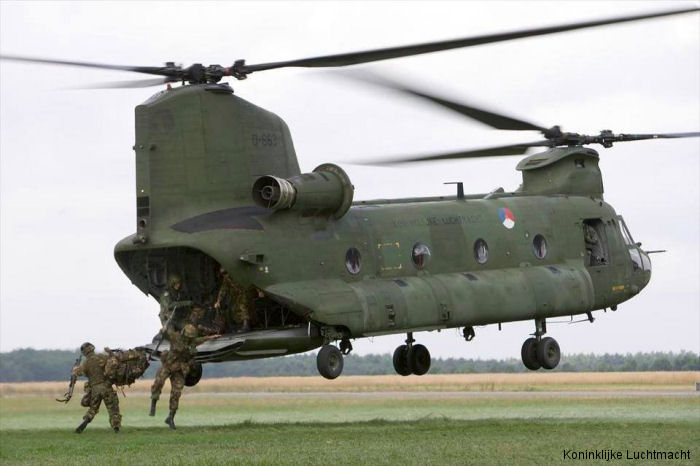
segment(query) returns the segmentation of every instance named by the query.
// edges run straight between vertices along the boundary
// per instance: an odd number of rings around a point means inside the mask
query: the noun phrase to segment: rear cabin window
[[[428,246],[422,243],[417,243],[413,246],[412,253],[412,260],[414,264],[417,269],[422,269],[426,266],[430,259],[431,255],[430,250]]]
[[[346,255],[346,259],[345,263],[347,271],[351,274],[355,275],[359,273],[361,269],[361,256],[359,251],[356,247],[352,247],[347,250]]]
[[[475,241],[474,246],[474,256],[477,263],[481,264],[485,264],[488,260],[489,254],[489,250],[486,241],[480,238]]]
[[[540,259],[544,259],[547,254],[547,244],[545,238],[541,234],[537,234],[533,240],[533,250],[536,257]]]

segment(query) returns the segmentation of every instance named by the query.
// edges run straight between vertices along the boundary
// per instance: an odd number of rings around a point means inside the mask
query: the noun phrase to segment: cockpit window
[[[651,270],[651,264],[647,254],[640,251],[639,245],[635,243],[624,220],[620,215],[617,218],[621,233],[631,258],[634,271],[642,269],[647,270]]]
[[[417,269],[422,269],[426,266],[430,259],[431,255],[430,250],[428,246],[422,243],[417,243],[413,246],[412,253],[412,260]]]
[[[622,234],[624,240],[626,245],[630,246],[635,244],[628,229],[627,230],[626,224],[622,220],[620,217],[620,221],[619,223]]]
[[[488,260],[489,254],[489,250],[486,241],[480,238],[475,241],[474,246],[474,256],[476,260],[479,264],[485,264]]]
[[[359,251],[356,247],[352,247],[347,250],[346,255],[346,260],[345,262],[347,271],[351,274],[355,275],[359,273],[361,269],[361,256]]]

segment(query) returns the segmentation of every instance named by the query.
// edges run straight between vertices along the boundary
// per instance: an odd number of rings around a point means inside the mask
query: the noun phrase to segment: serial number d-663
[[[279,137],[276,133],[270,133],[264,132],[266,133],[253,133],[251,136],[251,142],[254,147],[273,147],[278,145]]]

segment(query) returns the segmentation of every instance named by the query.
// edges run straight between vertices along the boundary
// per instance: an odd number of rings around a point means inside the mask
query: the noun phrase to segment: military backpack
[[[130,385],[144,373],[149,366],[148,356],[145,351],[136,349],[122,350],[108,350],[108,358],[105,364],[104,372],[109,382],[118,386]]]

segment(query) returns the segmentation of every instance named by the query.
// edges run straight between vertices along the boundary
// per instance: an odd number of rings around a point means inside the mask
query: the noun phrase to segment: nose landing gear
[[[556,340],[550,337],[545,337],[537,344],[537,355],[538,361],[544,369],[550,370],[555,368],[558,364],[560,360],[560,349]]]
[[[408,365],[408,345],[401,345],[396,348],[393,355],[393,365],[396,373],[402,376],[409,376],[412,372]]]
[[[431,363],[431,359],[429,351],[424,345],[418,344],[413,344],[415,341],[410,331],[407,335],[406,344],[397,347],[393,355],[393,365],[398,375],[407,376],[411,374],[418,375],[423,375],[428,372]]]
[[[524,343],[522,347],[521,354],[522,359],[523,363],[527,369],[534,370],[540,369],[541,365],[538,360],[537,355],[537,340],[534,338],[528,338]]]
[[[546,332],[546,321],[543,319],[535,319],[536,330],[533,338],[528,338],[522,346],[521,355],[524,366],[531,370],[537,370],[542,367],[549,370],[554,369],[559,363],[561,354],[559,345],[554,338],[549,337],[541,338]]]

